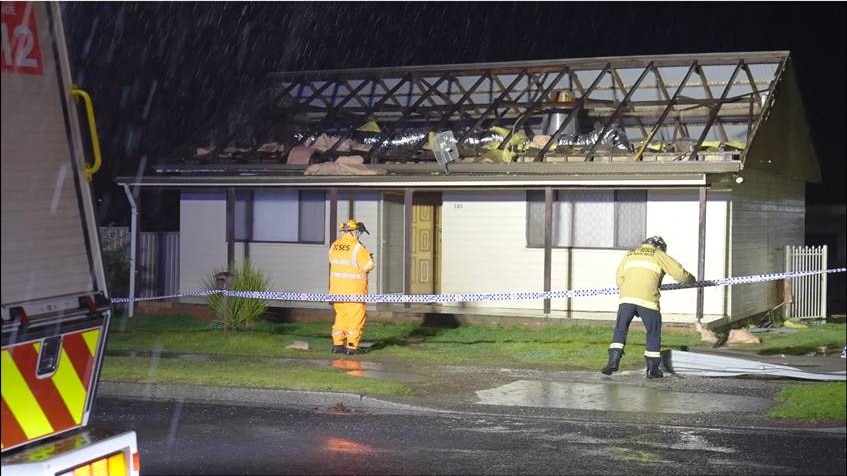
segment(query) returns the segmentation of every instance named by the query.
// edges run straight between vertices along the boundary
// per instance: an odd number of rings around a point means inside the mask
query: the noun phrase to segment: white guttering
[[[202,181],[163,180],[149,179],[125,183],[122,185],[153,187],[283,187],[306,188],[377,188],[381,189],[410,187],[415,188],[429,187],[446,189],[451,188],[516,188],[539,187],[610,187],[615,188],[626,187],[679,186],[698,186],[707,185],[706,173],[675,178],[657,179],[643,179],[623,180],[619,178],[611,179],[517,179],[487,180],[463,180],[447,181],[441,180],[367,181],[359,179],[337,180],[292,181],[281,178],[273,180],[229,180],[225,178],[219,181],[207,178]]]

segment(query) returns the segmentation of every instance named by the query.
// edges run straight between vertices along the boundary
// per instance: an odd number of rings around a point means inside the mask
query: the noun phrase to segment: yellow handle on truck
[[[84,90],[72,84],[72,91],[73,95],[81,98],[85,104],[85,107],[92,144],[92,149],[94,157],[94,164],[90,166],[85,163],[85,174],[88,181],[91,181],[93,174],[97,172],[100,168],[102,159],[99,138],[97,130],[92,100],[89,94]]]

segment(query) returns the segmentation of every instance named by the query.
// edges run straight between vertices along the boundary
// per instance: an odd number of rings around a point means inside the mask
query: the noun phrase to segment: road
[[[512,475],[517,474],[769,474],[845,474],[845,432],[750,428],[717,429],[680,426],[586,421],[512,412],[498,415],[498,407],[487,407],[484,412],[407,412],[351,411],[340,406],[333,408],[280,408],[145,401],[99,398],[95,406],[94,427],[137,431],[141,453],[142,474],[371,474],[375,475],[458,474]]]

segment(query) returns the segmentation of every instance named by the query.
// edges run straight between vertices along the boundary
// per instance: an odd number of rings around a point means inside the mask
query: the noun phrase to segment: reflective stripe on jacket
[[[656,310],[660,309],[659,303],[660,295],[659,287],[665,274],[670,274],[678,283],[693,283],[696,279],[683,266],[664,252],[650,245],[645,244],[626,253],[617,270],[616,277],[617,285],[620,289],[620,302],[633,304]]]
[[[376,266],[365,246],[359,242],[357,238],[349,234],[344,234],[330,246],[329,251],[330,275],[329,294],[368,294],[368,283],[367,274]]]

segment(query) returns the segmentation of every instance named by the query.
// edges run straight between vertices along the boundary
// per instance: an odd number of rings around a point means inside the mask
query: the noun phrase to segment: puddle
[[[763,398],[720,394],[702,394],[683,392],[674,392],[663,389],[612,384],[575,383],[527,380],[519,380],[506,385],[476,392],[480,404],[611,411],[691,414],[689,413],[755,411],[768,408],[771,403]]]
[[[362,362],[354,360],[337,359],[330,361],[330,366],[338,369],[345,370],[347,375],[393,381],[407,383],[421,382],[426,378],[420,375],[402,372],[393,372],[382,370],[380,364],[371,362]]]

